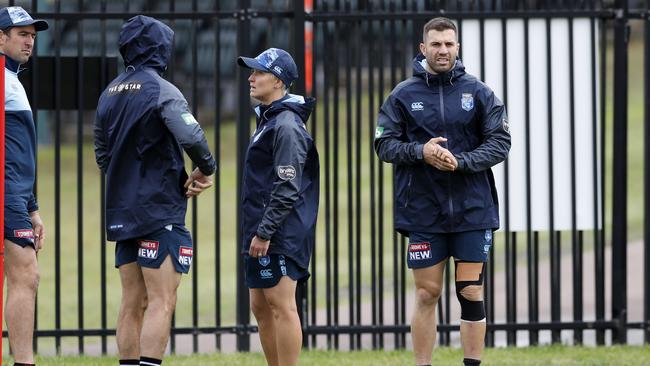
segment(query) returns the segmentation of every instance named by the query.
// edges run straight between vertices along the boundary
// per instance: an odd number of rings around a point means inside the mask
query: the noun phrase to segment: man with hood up
[[[435,310],[442,288],[444,268],[449,257],[454,256],[456,293],[461,307],[460,331],[465,365],[480,365],[486,328],[486,318],[483,299],[483,282],[485,266],[492,243],[492,234],[499,226],[498,200],[491,167],[506,159],[510,148],[510,137],[505,107],[489,87],[468,73],[457,56],[459,48],[456,26],[450,19],[440,17],[432,19],[424,27],[420,53],[413,62],[413,76],[396,86],[382,106],[379,114],[374,146],[380,159],[395,164],[395,228],[409,238],[407,265],[412,269],[416,290],[416,299],[411,328],[416,365],[430,365],[436,333]]]
[[[309,276],[308,267],[314,244],[315,229],[319,200],[319,161],[315,143],[307,131],[305,124],[314,108],[315,99],[289,94],[288,89],[298,77],[297,67],[291,55],[282,49],[269,48],[255,58],[239,57],[238,64],[252,70],[249,78],[250,96],[261,102],[255,109],[257,120],[257,127],[250,141],[243,168],[241,207],[242,213],[242,253],[244,257],[245,276],[250,295],[251,309],[257,321],[262,346],[268,366],[292,366],[297,364],[302,343],[301,325],[295,302],[295,291],[298,282],[305,281]]]
[[[176,304],[176,293],[182,273],[187,273],[192,262],[193,252],[192,239],[184,225],[188,198],[199,194],[212,185],[211,176],[216,169],[216,163],[209,150],[203,131],[189,110],[187,102],[179,90],[161,77],[171,57],[174,31],[156,19],[139,15],[130,19],[123,25],[119,37],[119,48],[127,69],[111,82],[100,96],[94,130],[96,162],[106,175],[106,227],[108,240],[116,241],[115,266],[119,269],[122,287],[122,298],[117,325],[117,342],[121,365],[160,365],[168,341],[172,314]],[[188,178],[184,166],[183,149],[197,167]]]

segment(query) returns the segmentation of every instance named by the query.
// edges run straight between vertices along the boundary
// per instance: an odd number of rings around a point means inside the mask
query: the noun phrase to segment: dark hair
[[[423,42],[426,38],[427,34],[430,30],[442,31],[450,29],[454,31],[455,34],[457,34],[457,28],[455,24],[448,18],[444,17],[437,17],[432,19],[425,24],[423,28]]]

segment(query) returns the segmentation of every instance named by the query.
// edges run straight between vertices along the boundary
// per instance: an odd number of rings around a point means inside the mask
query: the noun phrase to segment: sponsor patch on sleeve
[[[34,233],[33,229],[21,229],[17,230],[14,230],[14,237],[19,238],[30,239],[34,239]]]
[[[288,181],[293,180],[296,176],[296,170],[294,166],[290,165],[286,166],[279,166],[277,171],[278,173],[278,177],[283,180]]]
[[[503,129],[506,133],[510,134],[510,129],[509,125],[508,120],[507,118],[503,118],[502,121],[502,125]]]
[[[431,245],[427,241],[422,243],[410,243],[408,248],[409,256],[409,260],[423,260],[431,258]]]
[[[192,264],[193,254],[193,249],[192,247],[180,246],[179,251],[179,263],[182,265],[190,265]]]
[[[192,114],[185,112],[187,113],[182,113],[181,116],[184,121],[186,125],[191,125],[198,124],[198,122]]]
[[[384,127],[378,126],[376,129],[375,134],[375,138],[377,138],[381,137],[384,131]]]
[[[139,243],[138,256],[142,258],[152,259],[156,259],[158,257],[159,245],[159,241],[144,240],[140,240]]]

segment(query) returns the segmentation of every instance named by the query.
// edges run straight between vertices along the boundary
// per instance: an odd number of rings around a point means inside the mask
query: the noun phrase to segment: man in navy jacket
[[[14,357],[15,365],[33,365],[33,356],[32,343],[34,323],[35,299],[39,281],[39,273],[36,253],[43,248],[45,231],[34,192],[36,168],[36,137],[33,116],[24,88],[17,77],[22,65],[27,62],[33,50],[36,32],[48,29],[47,21],[33,19],[23,8],[16,6],[0,9],[0,51],[5,57],[5,122],[6,128],[5,143],[5,201],[4,208],[5,272],[7,279],[7,295],[5,307],[5,317],[9,335],[10,347]]]
[[[395,229],[409,237],[407,262],[413,273],[416,290],[416,303],[411,325],[416,365],[429,365],[436,334],[435,309],[442,287],[443,273],[448,257],[454,256],[456,293],[461,306],[461,337],[466,365],[480,365],[485,333],[485,313],[483,299],[483,281],[485,265],[492,242],[492,234],[499,226],[497,194],[491,167],[506,159],[510,146],[508,123],[504,105],[485,84],[467,73],[457,55],[459,47],[456,26],[448,18],[434,18],[423,27],[423,41],[420,45],[421,54],[414,59],[412,77],[397,85],[381,107],[375,137],[375,150],[381,160],[395,164]]]
[[[173,32],[170,28],[157,20],[146,16],[134,16],[123,25],[119,38],[119,47],[127,69],[109,84],[99,99],[95,129],[95,150],[97,163],[106,176],[106,227],[108,239],[116,242],[116,265],[119,269],[123,294],[117,326],[117,340],[121,365],[160,365],[167,344],[172,316],[176,302],[176,292],[182,273],[188,273],[193,257],[192,240],[184,225],[188,197],[195,196],[212,185],[211,176],[217,167],[210,151],[202,129],[188,109],[187,101],[176,87],[161,77],[171,57]],[[183,149],[197,166],[189,177],[185,172]]]

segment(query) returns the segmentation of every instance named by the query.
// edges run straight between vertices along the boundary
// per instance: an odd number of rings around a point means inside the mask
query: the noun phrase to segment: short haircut
[[[448,18],[444,17],[437,17],[432,19],[425,24],[423,28],[423,41],[425,41],[427,35],[430,30],[442,31],[452,29],[457,36],[457,28],[455,24]]]

